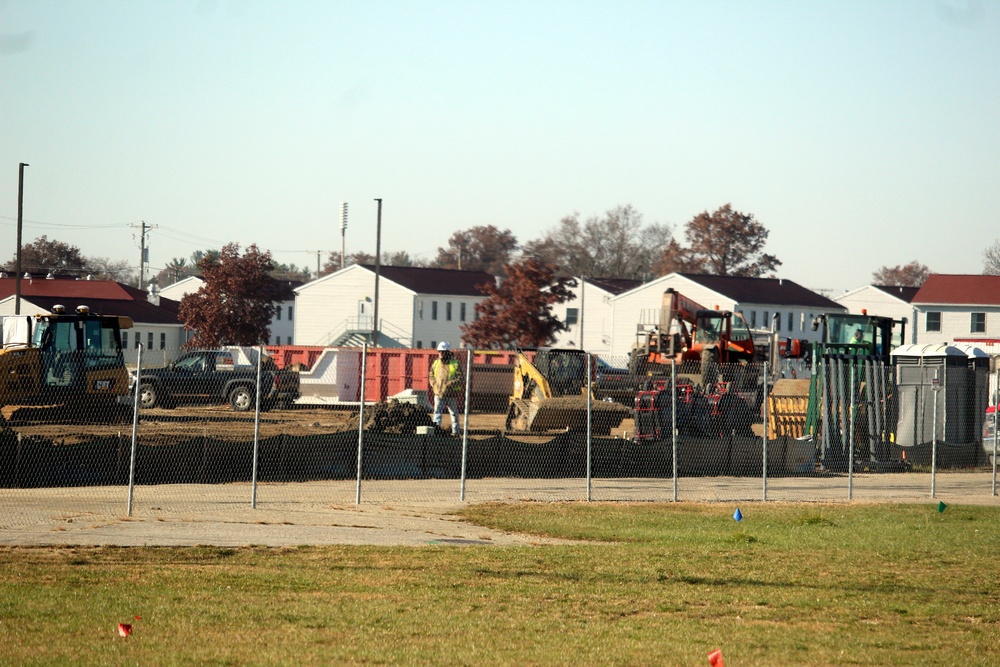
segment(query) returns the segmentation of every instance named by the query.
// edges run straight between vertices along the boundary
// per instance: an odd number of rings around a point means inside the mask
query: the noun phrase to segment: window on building
[[[750,328],[757,328],[757,311],[753,309],[750,313]]]
[[[154,332],[150,331],[147,336],[147,349],[151,350],[154,349]]]
[[[926,313],[925,330],[928,332],[941,332],[941,311],[930,311]]]
[[[430,348],[432,349],[436,349],[437,345],[437,342],[433,340],[431,340]]]
[[[971,314],[970,333],[986,333],[986,312],[973,312]]]
[[[277,345],[281,345],[281,338],[280,336],[276,336],[275,339],[275,344]]]
[[[278,305],[276,309],[276,320],[279,321],[283,318],[281,318],[282,310],[282,306]]]
[[[138,349],[141,345],[141,336],[140,332],[136,331],[135,334],[135,346],[134,344],[135,349]]]
[[[782,322],[780,313],[775,313],[774,321],[775,331],[782,332]]]
[[[128,331],[121,331],[121,345],[123,350],[128,348]]]
[[[769,317],[769,312],[765,310],[766,311],[762,311],[762,326],[769,330],[771,326],[771,323]]]
[[[579,319],[579,308],[567,308],[566,315],[566,320],[565,322],[566,326],[572,326],[577,324]]]
[[[467,304],[464,302],[460,302],[460,321],[465,322],[466,320],[466,312],[467,314],[466,308]]]
[[[289,322],[293,321],[293,309],[294,307],[290,305],[289,307],[288,305],[287,319]]]
[[[446,316],[446,320],[451,322],[452,318],[452,302],[446,302],[446,309],[445,307],[446,312],[445,314]]]
[[[416,345],[416,349],[423,349],[423,345],[421,340],[417,340]]]
[[[788,311],[787,316],[787,330],[790,332],[794,332],[793,313]]]
[[[431,320],[438,320],[438,301],[431,301]]]
[[[424,318],[424,303],[422,300],[418,301],[418,319],[423,320]]]
[[[165,332],[161,332],[160,336],[160,340],[159,349],[163,350],[166,346],[166,334]]]

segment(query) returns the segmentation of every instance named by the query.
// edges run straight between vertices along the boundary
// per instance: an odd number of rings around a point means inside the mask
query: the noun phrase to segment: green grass
[[[935,505],[742,505],[743,522],[733,521],[734,505],[521,504],[472,506],[464,513],[469,520],[504,529],[582,540],[579,544],[536,547],[431,546],[416,548],[337,547],[265,548],[0,548],[0,664],[209,664],[524,664],[707,665],[707,653],[720,647],[727,664],[996,665],[1000,641],[999,508],[950,506],[941,514]],[[118,622],[132,622],[135,634],[125,640],[116,635]]]

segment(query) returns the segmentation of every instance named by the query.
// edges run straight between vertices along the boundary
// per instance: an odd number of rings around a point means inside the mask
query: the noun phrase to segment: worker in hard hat
[[[432,362],[429,372],[429,385],[434,395],[434,406],[432,420],[436,429],[440,429],[444,410],[447,409],[451,418],[451,435],[458,435],[458,402],[462,381],[459,364],[451,350],[450,345],[447,341],[441,341],[437,347],[439,357]]]

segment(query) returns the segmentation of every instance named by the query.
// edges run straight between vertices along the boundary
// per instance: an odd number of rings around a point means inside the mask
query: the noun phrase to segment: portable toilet
[[[976,441],[969,424],[969,387],[968,354],[954,345],[941,344],[937,345],[908,345],[899,347],[892,352],[895,367],[898,398],[898,413],[895,443],[901,448],[932,443],[965,444]]]

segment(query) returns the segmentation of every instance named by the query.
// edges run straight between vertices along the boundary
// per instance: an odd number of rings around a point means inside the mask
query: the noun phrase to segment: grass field
[[[331,664],[521,664],[708,665],[707,653],[719,647],[727,665],[995,665],[1000,663],[999,509],[956,505],[939,512],[936,505],[745,505],[738,523],[732,505],[519,504],[470,506],[464,514],[471,521],[504,529],[581,540],[567,546],[497,547],[438,545],[424,547],[174,548],[7,548],[0,550],[0,664],[160,665]],[[133,635],[120,638],[117,623],[131,623]]]

